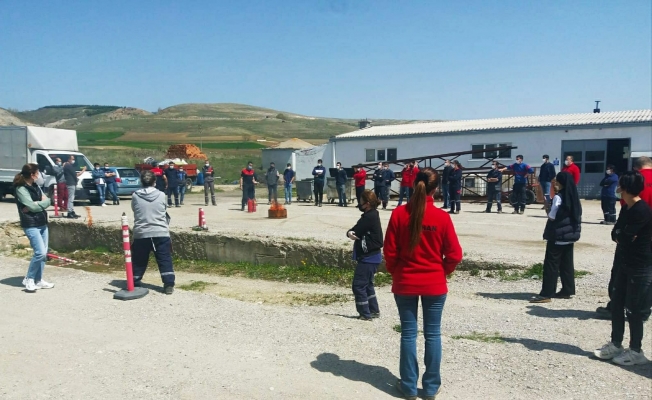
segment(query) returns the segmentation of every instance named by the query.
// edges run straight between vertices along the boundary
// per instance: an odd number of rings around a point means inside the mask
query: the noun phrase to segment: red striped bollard
[[[58,190],[56,182],[53,188],[54,210],[54,216],[51,217],[53,218],[60,218],[62,217],[59,212],[58,203]]]
[[[199,208],[198,213],[198,227],[203,227],[202,220],[203,212],[203,208]]]
[[[208,230],[206,222],[205,211],[202,209],[200,209],[200,220],[201,222],[200,227],[205,230]]]
[[[122,221],[122,237],[125,262],[125,266],[127,282],[127,289],[118,291],[114,295],[114,299],[127,300],[131,300],[144,297],[148,293],[148,289],[141,287],[134,287],[134,281],[130,240],[130,236],[127,216],[124,212],[121,219]]]

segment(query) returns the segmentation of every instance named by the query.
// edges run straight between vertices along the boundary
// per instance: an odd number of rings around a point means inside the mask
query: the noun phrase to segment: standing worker
[[[373,174],[372,179],[374,183],[374,192],[376,196],[381,201],[383,196],[383,191],[382,187],[384,187],[383,170],[383,166],[381,161],[375,170]]]
[[[104,168],[103,168],[105,183],[106,181],[107,196],[108,198],[108,194],[111,194],[113,205],[119,205],[119,198],[117,194],[118,188],[116,178],[116,173],[110,170],[109,163],[104,163]]]
[[[68,195],[68,191],[65,177],[61,159],[58,156],[55,160],[55,164],[52,168],[57,184],[57,205],[61,212],[67,209]]]
[[[177,173],[178,179],[179,195],[180,201],[180,205],[184,206],[184,199],[187,188],[186,185],[187,173],[184,169],[184,165],[180,165]]]
[[[611,225],[616,225],[616,191],[618,184],[618,176],[615,172],[615,167],[612,165],[608,165],[606,171],[605,176],[600,183],[601,189],[601,203],[604,219],[600,224]]]
[[[55,286],[43,280],[42,278],[47,257],[49,232],[48,227],[48,216],[46,210],[50,205],[50,200],[42,191],[36,183],[39,173],[38,164],[26,164],[22,168],[20,173],[15,176],[13,183],[15,190],[15,195],[21,226],[33,249],[34,253],[29,265],[27,273],[22,283],[25,287],[27,292],[34,292],[38,289],[49,289]]]
[[[153,162],[151,172],[155,175],[156,179],[156,189],[164,193],[165,193],[165,189],[166,185],[165,178],[163,171],[157,164],[156,162]]]
[[[512,214],[524,214],[527,199],[526,196],[526,185],[528,181],[527,175],[535,172],[529,165],[523,163],[523,155],[516,155],[516,163],[513,164],[501,169],[500,171],[511,170],[514,174],[513,192],[515,197],[514,200],[514,210]]]
[[[323,194],[323,190],[326,177],[326,169],[323,167],[321,158],[320,160],[319,158],[317,166],[313,168],[312,175],[314,176],[314,180],[313,185],[314,183],[315,206],[322,207]]]
[[[554,165],[549,161],[549,157],[547,154],[543,156],[543,163],[540,168],[540,173],[538,179],[544,198],[544,205],[543,209],[548,210],[550,209],[551,199],[551,183],[556,175],[556,171]]]
[[[450,199],[449,183],[449,179],[450,175],[454,168],[451,166],[451,162],[447,159],[444,163],[444,166],[441,181],[441,192],[443,200],[443,209],[448,209],[450,205],[449,203]]]
[[[354,173],[353,178],[354,178],[356,194],[357,204],[360,205],[360,199],[362,194],[365,190],[367,174],[362,165],[358,165],[354,167]]]
[[[573,178],[576,186],[579,184],[580,178],[580,171],[578,166],[574,163],[574,159],[572,155],[568,155],[566,158],[565,162],[565,166],[562,168],[562,172],[566,172],[572,175]]]
[[[453,160],[453,168],[449,175],[449,197],[450,209],[449,214],[459,214],[461,207],[461,200],[462,178],[462,164],[457,160]]]
[[[383,235],[381,223],[377,208],[380,202],[371,190],[364,190],[360,197],[358,208],[363,213],[355,226],[347,232],[347,238],[354,240],[353,253],[353,260],[357,262],[352,284],[353,293],[355,297],[356,309],[359,315],[358,319],[369,321],[380,316],[379,308],[374,286],[374,278],[378,267],[382,260]]]
[[[415,163],[414,159],[404,166],[401,175],[401,181],[400,185],[399,194],[398,206],[402,205],[404,196],[406,198],[406,202],[409,202],[410,197],[413,191],[413,185],[416,175],[419,170]]]
[[[202,167],[202,172],[204,180],[204,188],[205,206],[208,206],[208,201],[209,191],[211,197],[212,205],[216,206],[215,190],[214,183],[214,168],[210,165],[210,161],[207,159],[203,168]]]
[[[99,163],[94,163],[94,169],[91,174],[96,188],[98,193],[99,199],[99,206],[105,207],[106,182],[104,178],[105,174],[103,169],[101,169]]]
[[[246,168],[242,169],[241,173],[240,182],[240,188],[243,192],[242,199],[242,204],[241,211],[244,211],[247,204],[249,200],[255,201],[255,185],[258,183],[255,171],[253,167],[253,164],[250,160]]]
[[[418,312],[419,300],[421,300],[423,316],[423,332],[425,339],[425,370],[422,380],[424,399],[434,399],[441,385],[440,367],[442,358],[441,333],[442,314],[448,291],[447,286],[447,278],[461,261],[463,253],[450,216],[434,205],[434,197],[439,179],[437,172],[431,168],[425,168],[416,175],[413,195],[406,207],[398,207],[393,210],[387,229],[384,245],[384,253],[387,271],[392,275],[392,288],[399,314],[401,325],[401,338],[399,367],[400,379],[397,383],[397,389],[405,398],[416,399],[419,364],[417,357]]]
[[[382,209],[386,211],[389,200],[391,186],[391,182],[395,180],[395,175],[393,171],[389,169],[389,164],[385,162],[383,165],[382,178],[383,176],[382,199]]]
[[[502,193],[502,174],[499,169],[499,163],[493,160],[492,165],[492,169],[488,172],[487,177],[487,204],[486,213],[491,213],[492,205],[495,199],[497,206],[497,213],[502,213],[501,197]]]
[[[179,200],[179,189],[178,172],[175,168],[175,164],[171,161],[168,165],[168,169],[164,170],[164,175],[166,187],[167,201],[169,207],[173,206],[171,198],[174,194],[174,203],[175,207],[180,207]]]
[[[339,201],[338,206],[343,207],[348,206],[346,195],[346,185],[348,177],[346,171],[342,167],[341,163],[337,161],[336,168],[337,168],[336,175],[336,187]]]
[[[296,174],[292,167],[291,163],[288,163],[286,168],[283,174],[284,181],[284,185],[285,205],[290,205],[292,201],[292,192],[293,184],[296,178]]]
[[[75,164],[75,158],[72,154],[68,160],[68,162],[64,165],[63,170],[64,175],[66,183],[68,195],[67,214],[67,218],[80,218],[80,216],[75,213],[74,208],[74,203],[76,188],[78,182],[78,178],[81,173],[86,170],[86,166],[82,167],[81,171],[77,171]]]
[[[277,200],[277,192],[278,182],[280,177],[279,173],[275,167],[275,163],[271,162],[270,166],[265,175],[266,180],[268,188],[268,205],[272,204],[272,199],[276,204]]]
[[[133,265],[134,286],[142,286],[141,281],[147,268],[150,254],[153,250],[164,287],[164,293],[170,295],[174,292],[175,276],[172,258],[172,245],[169,230],[169,218],[166,211],[166,204],[165,195],[154,187],[156,183],[156,176],[150,171],[144,171],[141,175],[141,183],[144,187],[136,191],[132,196],[131,208],[134,214],[133,241],[131,248]]]

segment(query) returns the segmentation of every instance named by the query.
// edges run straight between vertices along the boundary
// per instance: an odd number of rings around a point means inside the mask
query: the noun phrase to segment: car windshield
[[[93,169],[93,166],[89,160],[82,154],[60,153],[54,153],[52,152],[48,154],[53,161],[57,158],[60,158],[62,161],[62,163],[66,163],[71,155],[75,157],[75,161],[73,165],[74,165],[76,170],[81,170],[84,165],[89,172]]]
[[[136,169],[123,169],[117,168],[118,173],[121,178],[138,178],[141,176],[140,175]]]

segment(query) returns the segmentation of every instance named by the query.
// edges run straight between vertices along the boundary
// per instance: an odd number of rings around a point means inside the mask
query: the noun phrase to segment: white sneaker
[[[27,292],[35,292],[38,288],[35,284],[33,279],[25,279],[24,282],[25,287]]]
[[[103,204],[100,206],[105,207],[106,207],[106,204]]]
[[[629,349],[624,350],[621,354],[611,360],[613,363],[624,366],[639,365],[643,365],[649,362],[649,361],[644,354],[642,349],[640,353]]]
[[[36,283],[37,290],[38,289],[50,289],[54,287],[54,284],[42,280]]]
[[[622,354],[624,350],[622,347],[616,347],[611,341],[601,348],[594,351],[594,354],[597,358],[605,360],[611,360],[618,356]]]
[[[26,286],[28,281],[30,281],[26,278],[24,278],[22,282],[23,286]],[[35,289],[39,289],[39,287],[35,285]],[[32,281],[34,282],[33,279]]]

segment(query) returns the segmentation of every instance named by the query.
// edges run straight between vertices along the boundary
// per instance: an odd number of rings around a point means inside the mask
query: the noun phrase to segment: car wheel
[[[192,180],[190,178],[186,178],[185,184],[186,188],[186,191],[189,192],[192,190],[193,184]]]

